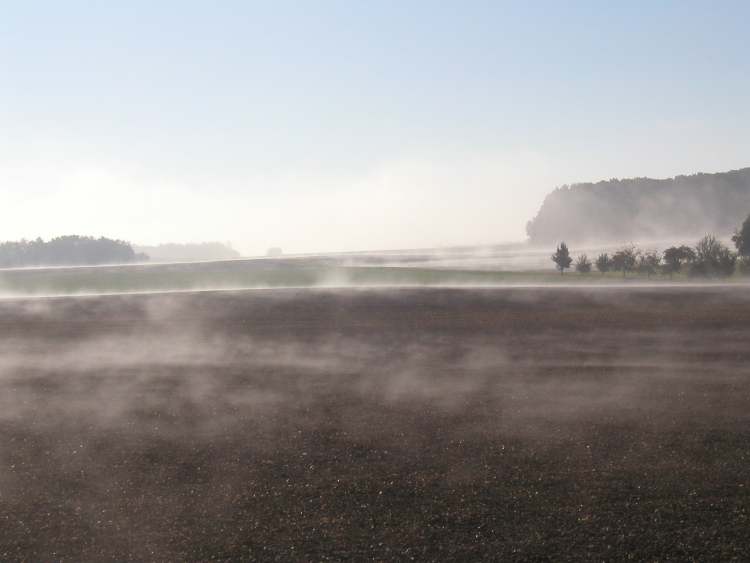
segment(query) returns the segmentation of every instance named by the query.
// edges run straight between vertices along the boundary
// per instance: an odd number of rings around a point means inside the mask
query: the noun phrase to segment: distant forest
[[[217,242],[205,242],[203,243],[175,244],[176,243],[162,244],[155,246],[136,246],[134,250],[148,255],[152,261],[159,262],[184,262],[206,260],[218,260],[238,258],[241,255],[228,244]]]
[[[711,232],[723,237],[729,235],[750,211],[750,167],[738,170],[712,174],[701,173],[667,179],[638,178],[566,185],[556,189],[546,197],[536,217],[527,223],[527,233],[531,243],[556,243],[563,239],[578,242],[596,242],[668,239],[678,237],[689,237]]]
[[[0,267],[91,265],[104,264],[125,263],[148,260],[148,255],[136,253],[130,244],[124,241],[75,235],[56,237],[46,242],[40,238],[33,240],[26,240],[0,243]]]

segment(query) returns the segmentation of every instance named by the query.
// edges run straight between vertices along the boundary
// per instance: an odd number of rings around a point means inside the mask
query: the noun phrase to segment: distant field
[[[285,290],[18,300],[0,301],[0,561],[207,560],[537,560],[750,561],[750,346],[750,293],[743,287]]]
[[[84,293],[105,293],[217,289],[334,286],[364,286],[469,285],[615,283],[642,281],[656,282],[679,281],[685,277],[675,276],[674,280],[658,276],[648,278],[631,274],[624,280],[621,274],[611,273],[604,276],[597,273],[582,275],[569,271],[563,276],[551,269],[541,270],[512,271],[450,267],[443,263],[437,264],[430,262],[420,267],[404,265],[348,265],[353,259],[300,258],[296,259],[258,259],[170,264],[95,267],[0,270],[0,295],[62,295]]]

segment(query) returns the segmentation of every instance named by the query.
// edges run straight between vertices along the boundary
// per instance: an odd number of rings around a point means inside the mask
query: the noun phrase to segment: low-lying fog
[[[0,301],[0,555],[4,559],[123,559],[200,560],[224,552],[230,560],[244,557],[288,559],[319,545],[321,537],[351,550],[372,549],[383,558],[414,543],[433,521],[452,520],[450,545],[480,546],[483,556],[549,550],[527,540],[552,532],[512,527],[521,535],[509,542],[503,535],[478,545],[461,518],[497,523],[486,531],[505,530],[517,511],[541,510],[571,534],[580,533],[581,517],[599,506],[587,489],[606,490],[618,482],[634,519],[651,518],[654,510],[631,503],[656,483],[666,482],[677,499],[701,499],[693,491],[709,475],[722,474],[717,483],[744,483],[733,460],[748,423],[750,308],[745,290],[687,288],[566,290],[505,288],[489,290],[288,290]],[[706,443],[723,448],[719,466],[706,452]]]
[[[491,310],[476,310],[476,300],[465,310],[461,304],[472,291],[375,291],[247,293],[35,300],[2,303],[4,336],[0,344],[0,421],[33,420],[35,426],[85,420],[100,427],[140,424],[138,414],[147,409],[172,413],[193,412],[202,432],[217,431],[238,418],[263,420],[269,413],[316,400],[329,393],[344,394],[355,400],[395,406],[427,405],[437,409],[462,409],[470,401],[491,399],[498,417],[492,424],[514,432],[545,419],[558,424],[597,411],[624,412],[636,405],[650,404],[653,387],[669,379],[686,386],[708,375],[714,385],[746,375],[746,331],[743,327],[691,325],[682,315],[690,315],[691,294],[720,301],[721,289],[672,294],[665,287],[656,297],[642,298],[631,291],[612,289],[581,291],[517,289],[475,291]],[[632,299],[648,322],[635,324],[624,315]],[[556,317],[571,316],[572,332]],[[743,293],[730,290],[731,299],[745,301]],[[606,308],[611,308],[618,322],[607,321]],[[588,325],[587,314],[606,315]],[[653,312],[642,310],[644,298],[655,308]],[[579,304],[579,310],[565,304],[568,300]],[[670,306],[661,319],[657,310]],[[456,303],[441,301],[458,295]],[[550,322],[540,323],[539,313]]]
[[[594,272],[583,276],[570,270],[565,276],[555,275],[550,248],[533,248],[526,245],[507,245],[494,247],[468,247],[437,250],[409,250],[386,252],[296,256],[183,263],[82,267],[16,269],[0,270],[0,298],[9,297],[171,292],[304,287],[491,287],[512,285],[565,284],[667,284],[671,281],[665,276],[629,276],[625,279],[618,275],[603,276]],[[572,247],[571,252],[574,257],[585,252],[592,261],[599,252],[612,252],[616,247]],[[644,251],[662,246],[643,246]]]

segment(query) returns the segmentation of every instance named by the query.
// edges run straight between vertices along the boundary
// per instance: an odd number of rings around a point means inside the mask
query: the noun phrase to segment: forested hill
[[[527,233],[532,243],[555,243],[561,240],[583,242],[619,241],[697,237],[709,232],[722,236],[732,233],[750,212],[750,167],[722,173],[708,174],[703,173],[666,179],[639,178],[576,184],[557,188],[546,197],[536,217],[527,223]]]
[[[0,243],[0,267],[53,266],[113,264],[149,260],[145,254],[136,254],[131,245],[125,241],[74,235],[56,237],[46,242],[40,238],[33,240],[25,240]]]

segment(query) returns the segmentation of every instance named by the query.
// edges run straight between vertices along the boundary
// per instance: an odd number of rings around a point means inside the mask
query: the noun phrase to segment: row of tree
[[[67,265],[87,265],[125,263],[148,260],[148,255],[136,253],[130,244],[124,241],[108,239],[104,237],[98,238],[74,235],[54,238],[46,242],[40,238],[33,240],[24,240],[0,243],[0,267],[48,266]]]
[[[602,274],[612,271],[621,272],[624,277],[633,272],[644,274],[649,278],[653,275],[661,273],[671,277],[678,272],[687,271],[688,275],[706,277],[727,277],[732,275],[738,265],[742,273],[750,273],[750,215],[732,237],[737,252],[731,250],[713,235],[709,234],[705,236],[693,247],[683,245],[669,247],[661,253],[654,251],[643,251],[631,245],[618,250],[611,255],[602,252],[592,263],[586,254],[579,255],[574,264],[576,271],[582,274],[589,274],[594,267]],[[551,257],[561,274],[573,265],[573,259],[566,243],[562,242]]]

